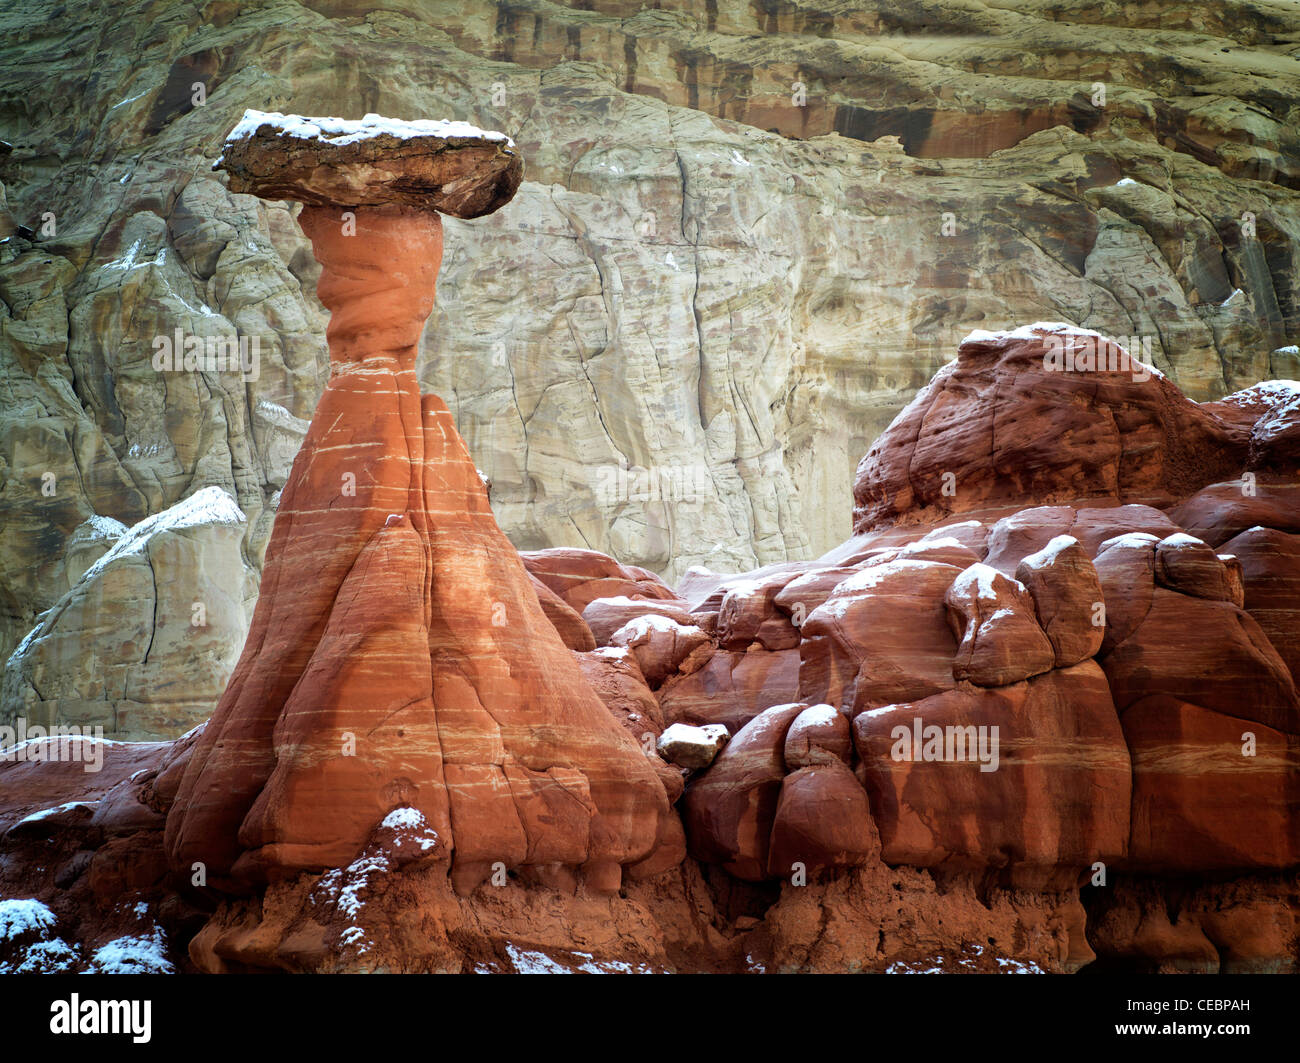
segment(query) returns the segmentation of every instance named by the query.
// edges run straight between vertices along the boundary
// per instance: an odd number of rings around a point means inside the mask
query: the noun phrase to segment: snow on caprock
[[[513,148],[514,141],[504,133],[481,129],[466,122],[450,120],[397,120],[369,112],[360,121],[331,117],[308,117],[248,109],[226,139],[227,144],[251,136],[263,125],[272,125],[283,135],[304,139],[314,139],[334,145],[342,146],[386,134],[402,139],[430,136],[443,138],[462,137],[500,141]]]

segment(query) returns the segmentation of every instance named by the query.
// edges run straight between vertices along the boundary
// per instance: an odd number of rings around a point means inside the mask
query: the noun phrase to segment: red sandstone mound
[[[1185,398],[1173,383],[1094,332],[1065,325],[1036,325],[1002,333],[974,332],[960,345],[956,361],[944,367],[873,445],[860,464],[855,489],[855,531],[860,533],[896,521],[935,522],[955,513],[1071,500],[1102,499],[1166,506],[1245,469],[1271,470],[1284,455],[1251,441],[1255,422],[1278,415],[1287,424],[1296,417],[1281,398],[1268,393],[1230,418],[1218,414],[1223,404],[1198,405]],[[1279,427],[1268,432],[1269,439],[1286,437]]]

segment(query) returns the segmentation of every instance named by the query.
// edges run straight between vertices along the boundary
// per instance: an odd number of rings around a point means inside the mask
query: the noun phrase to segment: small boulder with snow
[[[1025,586],[981,562],[962,571],[952,583],[944,599],[953,633],[961,641],[952,664],[953,678],[988,687],[1008,685],[1051,670],[1055,663],[1055,650],[1036,619],[1033,600]]]
[[[623,647],[629,650],[635,658],[647,682],[653,688],[677,671],[680,664],[697,649],[712,641],[701,629],[693,625],[684,625],[669,617],[647,614],[631,620],[611,635],[610,642],[615,647]]]
[[[666,728],[657,743],[658,753],[667,760],[682,767],[697,771],[709,767],[731,737],[725,725],[717,724],[695,726],[682,723],[675,723]]]

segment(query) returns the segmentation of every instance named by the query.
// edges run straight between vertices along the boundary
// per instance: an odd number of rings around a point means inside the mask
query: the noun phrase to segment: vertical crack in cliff
[[[609,324],[606,337],[616,336],[619,315],[614,305],[613,297],[616,293],[606,280],[606,270],[602,266],[600,252],[589,238],[586,227],[573,211],[552,196],[553,203],[574,229],[578,243],[591,260],[596,271]],[[587,364],[588,360],[583,358],[581,346],[572,330],[572,321],[567,322],[575,341],[575,354],[581,371],[591,393],[593,407],[602,429],[609,441],[611,450],[626,462],[628,462],[604,417],[599,393],[591,379]],[[610,350],[612,343],[608,342],[594,357],[599,357]]]
[[[683,241],[692,249],[693,284],[691,302],[697,352],[698,375],[697,380],[697,408],[704,439],[704,466],[707,470],[719,505],[723,514],[731,525],[730,515],[709,454],[709,437],[710,421],[706,412],[706,379],[708,372],[705,354],[701,318],[698,301],[700,288],[700,251],[698,241],[698,228],[694,239],[687,234],[688,175],[681,152],[674,143],[673,148],[681,187],[681,207],[679,215],[679,227]],[[666,514],[670,524],[672,518]]]

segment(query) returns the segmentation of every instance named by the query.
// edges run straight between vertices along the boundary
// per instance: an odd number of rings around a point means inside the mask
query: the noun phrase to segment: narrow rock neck
[[[443,251],[441,218],[435,211],[419,211],[392,206],[357,208],[307,206],[298,219],[323,270],[317,285],[317,295],[332,315],[326,333],[333,366],[371,361],[396,361],[395,370],[413,370],[421,332],[434,304],[436,281]]]

